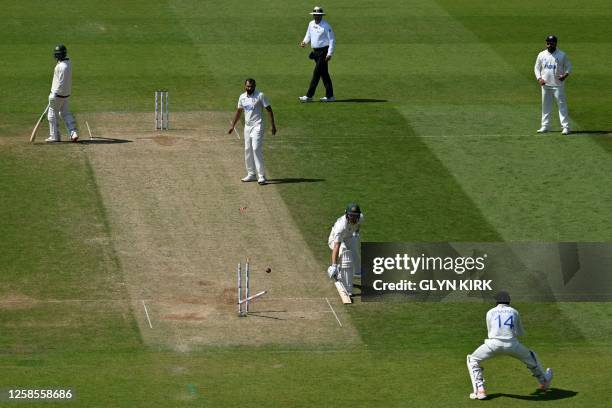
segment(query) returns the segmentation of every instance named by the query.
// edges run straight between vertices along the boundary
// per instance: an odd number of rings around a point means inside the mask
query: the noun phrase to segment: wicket
[[[246,317],[249,312],[249,302],[267,293],[267,291],[262,291],[254,295],[250,296],[250,268],[249,259],[247,258],[244,269],[242,268],[242,264],[238,263],[237,267],[238,285],[238,315],[241,317]],[[243,274],[244,276],[244,281],[245,285],[243,288]]]
[[[169,130],[169,112],[168,95],[168,91],[164,89],[155,91],[155,130]]]

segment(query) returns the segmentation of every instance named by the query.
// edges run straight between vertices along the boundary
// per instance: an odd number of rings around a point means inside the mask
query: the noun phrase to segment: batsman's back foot
[[[479,387],[477,392],[475,393],[470,393],[469,397],[473,400],[483,400],[487,398],[486,392],[484,388],[480,387]]]
[[[549,389],[553,378],[553,372],[551,368],[547,368],[545,373],[544,376],[544,381],[539,384],[539,389],[544,391]]]

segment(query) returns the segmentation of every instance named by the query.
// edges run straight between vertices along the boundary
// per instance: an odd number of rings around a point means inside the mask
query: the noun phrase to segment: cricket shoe
[[[549,130],[549,128],[544,126],[541,127],[541,128],[536,131],[536,133],[547,133]]]
[[[45,138],[45,142],[50,143],[56,143],[61,141],[61,139],[52,137],[53,136],[51,136],[46,139]]]
[[[312,98],[307,96],[302,96],[298,98],[300,102],[305,103],[312,102]]]
[[[261,185],[265,185],[267,184],[267,180],[264,178],[259,178],[258,180],[258,184]]]
[[[474,400],[478,399],[479,400],[483,400],[487,398],[486,392],[484,388],[483,387],[479,387],[476,393],[470,393],[470,399]]]
[[[255,175],[248,175],[240,180],[243,182],[250,182],[257,181],[257,179]]]
[[[77,142],[79,137],[78,136],[77,132],[76,131],[72,131],[71,134],[71,142],[75,143]]]
[[[569,135],[571,134],[571,130],[568,128],[564,128],[561,133],[563,135]]]
[[[335,102],[336,100],[337,99],[333,96],[329,97],[324,97],[320,98],[320,102]]]
[[[545,373],[544,376],[544,381],[540,383],[539,388],[541,390],[548,390],[552,381],[553,377],[553,372],[551,368],[547,368]]]

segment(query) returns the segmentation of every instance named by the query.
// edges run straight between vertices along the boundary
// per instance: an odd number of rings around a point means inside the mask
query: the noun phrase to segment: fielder
[[[488,311],[486,317],[488,336],[484,343],[471,354],[467,355],[467,364],[473,389],[470,398],[482,400],[486,398],[485,384],[480,363],[491,358],[501,355],[507,355],[520,360],[524,363],[538,381],[540,390],[548,390],[553,377],[553,371],[549,368],[544,372],[535,352],[527,348],[518,341],[517,337],[523,335],[524,331],[518,311],[509,306],[510,302],[510,296],[506,291],[501,291],[494,297],[498,305]]]
[[[539,53],[536,60],[534,71],[536,78],[542,89],[542,110],[541,127],[536,133],[544,133],[549,131],[550,127],[553,98],[557,101],[559,116],[562,128],[562,135],[569,135],[571,132],[569,124],[569,116],[564,84],[572,69],[572,65],[564,52],[556,48],[557,44],[557,37],[553,35],[549,35],[546,39],[546,49]]]
[[[70,135],[70,139],[73,143],[78,141],[78,135],[74,119],[72,113],[70,112],[68,99],[71,93],[72,81],[72,68],[70,59],[67,56],[67,48],[62,44],[58,44],[54,50],[54,57],[57,61],[54,71],[51,90],[49,97],[49,107],[47,116],[49,124],[49,131],[50,135],[45,142],[52,143],[61,141],[57,120],[58,115],[64,122]]]
[[[361,276],[360,243],[360,227],[363,221],[363,215],[359,206],[357,203],[351,203],[346,207],[345,214],[337,219],[331,230],[328,240],[328,246],[332,250],[331,257],[331,264],[327,272],[330,279],[335,279],[341,282],[349,296],[352,296],[353,280],[353,276]],[[339,258],[341,262],[339,267],[338,263]]]
[[[267,184],[263,156],[263,144],[264,134],[263,117],[262,112],[264,107],[268,113],[271,125],[271,132],[274,136],[277,130],[275,124],[274,116],[271,105],[266,97],[262,92],[256,91],[256,81],[251,78],[245,80],[244,88],[245,92],[239,96],[236,112],[230,128],[227,134],[231,134],[243,111],[245,115],[244,140],[245,144],[245,162],[247,174],[241,181],[246,182],[258,181],[259,186]]]

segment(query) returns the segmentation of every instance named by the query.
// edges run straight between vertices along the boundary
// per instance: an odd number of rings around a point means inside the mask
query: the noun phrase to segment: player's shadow
[[[608,130],[580,130],[578,131],[572,131],[571,134],[574,135],[612,135],[612,131]]]
[[[531,401],[548,401],[565,399],[575,397],[579,392],[569,390],[565,390],[557,388],[551,388],[546,391],[541,391],[539,390],[529,395],[521,395],[501,393],[489,394],[487,395],[487,399],[493,399],[503,397]]]
[[[83,144],[111,144],[126,143],[130,143],[133,141],[131,140],[122,139],[110,138],[97,137],[93,139],[84,139],[79,141],[78,143]]]
[[[249,311],[248,316],[278,320],[286,320],[284,319],[279,317],[271,316],[263,314],[261,313],[282,313],[287,311],[279,311],[273,310],[275,311],[269,311],[265,310],[263,311],[250,312]]]
[[[275,179],[269,179],[267,180],[267,184],[283,184],[304,183],[312,183],[325,181],[325,179],[312,178],[279,178]]]
[[[353,98],[349,99],[338,99],[334,102],[339,103],[384,103],[389,101],[387,100],[381,99],[377,99],[357,98]]]

